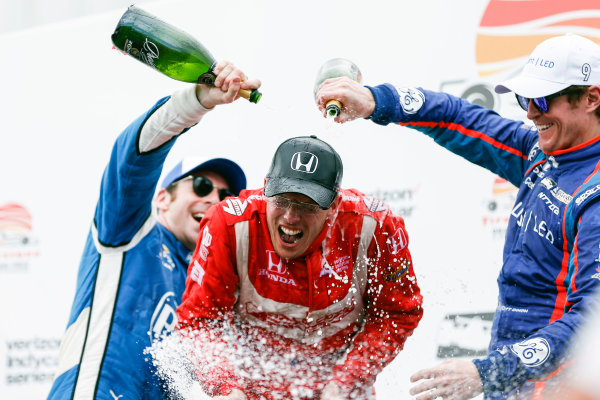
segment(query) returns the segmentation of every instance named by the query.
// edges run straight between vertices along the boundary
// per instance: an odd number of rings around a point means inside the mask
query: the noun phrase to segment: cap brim
[[[231,191],[237,195],[242,190],[246,188],[246,176],[242,169],[237,163],[225,158],[213,158],[198,164],[188,169],[176,176],[167,176],[163,181],[161,187],[166,187],[175,182],[197,171],[205,170],[214,172],[222,176],[228,184]]]
[[[513,92],[521,96],[528,98],[535,98],[547,96],[558,92],[570,86],[570,84],[558,83],[531,77],[521,75],[505,81],[495,86],[495,92],[501,94],[511,92]]]
[[[238,164],[228,159],[222,158],[215,158],[207,161],[188,171],[188,172],[183,175],[186,176],[193,172],[203,170],[215,172],[222,176],[228,184],[231,191],[237,195],[242,190],[246,188],[246,178],[244,172]]]
[[[329,209],[336,197],[337,193],[336,191],[326,188],[314,182],[287,177],[273,178],[268,178],[264,190],[265,196],[269,197],[284,193],[299,193],[307,196],[317,203],[322,210]]]

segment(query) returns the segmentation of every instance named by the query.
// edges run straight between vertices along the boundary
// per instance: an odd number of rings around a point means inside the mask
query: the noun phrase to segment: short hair
[[[566,89],[567,93],[567,100],[571,105],[575,105],[579,103],[584,95],[591,86],[579,85],[572,85]],[[595,110],[596,117],[600,120],[600,105]]]

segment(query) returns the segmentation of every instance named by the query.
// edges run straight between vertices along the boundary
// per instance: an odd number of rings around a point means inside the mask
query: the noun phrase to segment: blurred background
[[[0,34],[13,31],[26,29],[44,25],[57,23],[71,19],[95,14],[122,7],[126,7],[132,4],[132,1],[116,0],[95,1],[89,0],[58,0],[51,2],[40,0],[3,0],[0,4]],[[148,0],[140,0],[134,3],[140,5],[149,1]]]

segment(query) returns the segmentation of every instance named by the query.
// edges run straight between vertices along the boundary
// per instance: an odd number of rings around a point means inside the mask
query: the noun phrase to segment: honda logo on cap
[[[294,170],[307,173],[313,173],[316,171],[318,163],[318,157],[312,153],[306,152],[297,152],[292,156],[291,163],[291,168]]]

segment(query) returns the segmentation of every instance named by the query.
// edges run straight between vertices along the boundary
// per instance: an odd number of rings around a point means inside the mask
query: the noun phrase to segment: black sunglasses
[[[193,190],[196,195],[200,197],[204,197],[210,194],[215,188],[211,180],[202,176],[192,176],[190,175],[176,182],[180,182],[185,180],[192,179],[193,185]],[[233,192],[228,189],[224,188],[217,188],[220,200],[223,200],[227,197],[234,197],[236,196]]]
[[[517,101],[520,106],[524,111],[528,111],[529,104],[530,100],[533,101],[534,106],[542,113],[547,113],[549,109],[549,102],[553,99],[561,96],[566,95],[571,91],[567,89],[550,95],[542,97],[534,98],[527,98],[519,95],[515,93]]]

